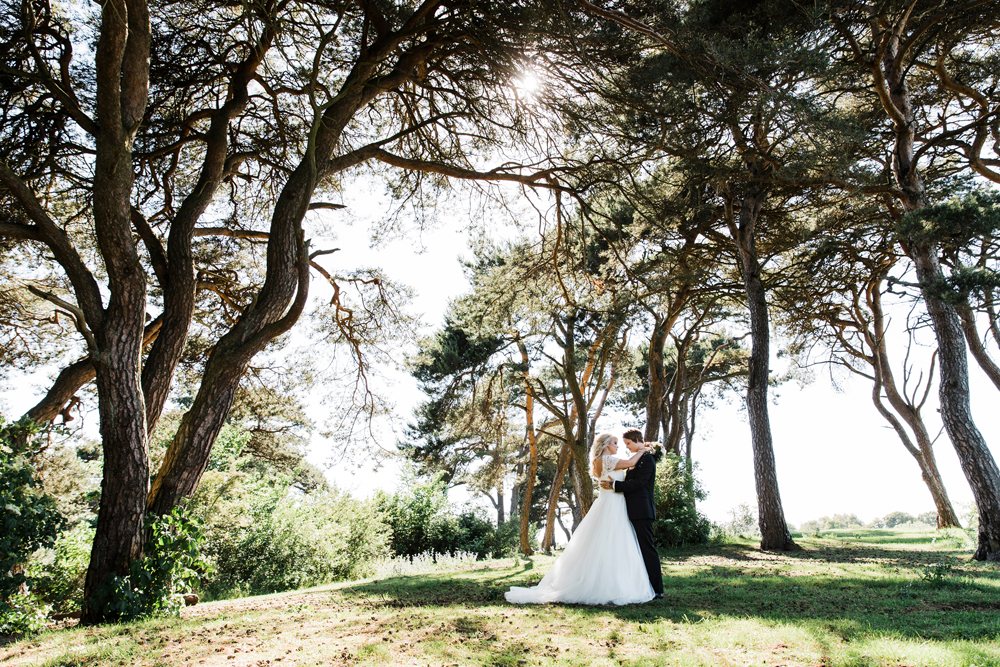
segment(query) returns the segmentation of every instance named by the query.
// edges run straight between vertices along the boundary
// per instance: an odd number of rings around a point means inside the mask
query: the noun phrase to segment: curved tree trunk
[[[882,277],[878,276],[868,284],[866,299],[872,314],[873,335],[866,334],[869,338],[868,343],[874,353],[871,361],[874,371],[873,401],[878,411],[890,424],[897,433],[906,449],[917,462],[923,479],[931,494],[936,508],[938,528],[961,527],[960,521],[950,501],[938,469],[931,439],[920,413],[920,405],[907,400],[898,390],[887,353],[884,315],[881,303],[881,289]],[[883,389],[890,404],[897,414],[906,422],[916,441],[914,445],[900,422],[881,402],[881,393]],[[933,374],[933,360],[929,376],[927,380],[929,389]]]
[[[747,406],[753,446],[755,479],[758,498],[758,511],[762,550],[796,550],[800,548],[792,539],[785,520],[779,491],[768,412],[767,393],[769,374],[769,326],[765,287],[761,278],[755,243],[755,227],[758,215],[766,197],[766,192],[762,187],[750,185],[741,207],[738,221],[732,221],[732,214],[728,215],[734,239],[738,248],[750,317],[752,346],[749,367]]]
[[[229,83],[229,95],[225,102],[213,113],[205,137],[206,150],[199,178],[191,192],[184,200],[171,224],[166,256],[162,252],[144,220],[138,219],[137,228],[145,232],[146,243],[152,256],[162,254],[154,263],[163,291],[164,304],[161,331],[148,355],[142,374],[142,388],[146,398],[148,428],[152,432],[160,418],[172,385],[176,368],[182,356],[194,311],[197,285],[192,246],[196,225],[213,200],[216,193],[231,167],[229,163],[229,142],[230,124],[246,107],[250,99],[248,89],[256,71],[271,47],[279,25],[278,21],[271,20],[243,61],[234,68]]]
[[[111,574],[126,575],[131,561],[141,554],[145,500],[149,482],[145,406],[139,378],[146,304],[146,280],[132,236],[130,206],[133,182],[132,143],[147,103],[149,66],[150,26],[148,8],[144,0],[110,0],[103,5],[100,33],[95,56],[97,71],[97,114],[100,128],[96,136],[93,207],[94,225],[108,280],[108,304],[93,333],[96,350],[91,351],[95,367],[104,462],[100,506],[84,589],[85,606],[81,622],[92,623],[107,620],[104,611],[94,604],[99,590]]]
[[[560,451],[557,461],[557,470],[551,486],[548,501],[545,527],[541,547],[543,551],[550,552],[554,544],[554,528],[556,520],[556,512],[563,482],[571,460],[571,453],[569,444],[565,442]]]
[[[1000,471],[971,414],[966,343],[960,319],[954,307],[933,297],[924,290],[924,301],[937,340],[940,362],[939,396],[941,416],[975,498],[979,515],[979,539],[974,558],[978,560],[1000,560]],[[875,63],[871,70],[884,108],[893,122],[894,136],[892,171],[900,192],[899,200],[905,213],[913,213],[927,206],[927,192],[918,167],[914,145],[917,122],[905,77],[908,71],[902,62],[902,32],[906,27],[905,22],[900,22],[879,39],[885,40],[881,63]],[[926,286],[942,284],[945,278],[940,267],[936,243],[903,241],[904,249],[913,261],[920,284]]]
[[[1000,561],[1000,472],[984,438],[975,425],[971,412],[966,345],[959,317],[952,306],[926,295],[925,302],[938,344],[940,360],[940,375],[939,396],[942,420],[959,457],[964,472],[975,497],[979,516],[978,547],[972,558],[979,560]],[[921,284],[939,284],[943,278],[934,247],[914,244],[909,248]]]
[[[914,445],[899,419],[885,407],[881,400],[882,381],[877,374],[872,395],[873,403],[878,411],[890,424],[907,450],[918,464],[922,479],[927,486],[935,504],[937,528],[957,527],[961,529],[961,523],[953,508],[936,465],[936,461],[929,446],[930,440],[922,420],[918,414],[915,420],[905,412],[901,413],[914,433],[917,440],[928,445],[927,450],[931,453],[930,457],[925,456],[923,445],[919,448]]]
[[[208,463],[212,446],[228,415],[238,384],[253,356],[294,324],[305,305],[309,280],[309,257],[302,230],[302,222],[310,204],[317,182],[344,167],[333,157],[342,132],[358,111],[384,91],[403,84],[430,54],[432,49],[399,50],[402,34],[392,33],[379,36],[368,48],[367,57],[359,60],[343,82],[340,95],[314,121],[312,138],[298,167],[291,174],[274,205],[268,238],[266,279],[258,293],[234,326],[215,345],[207,363],[200,388],[190,409],[183,417],[149,493],[148,504],[150,511],[159,514],[167,512],[183,498],[194,492]],[[372,77],[383,63],[395,58],[395,66],[391,75],[381,77],[378,85],[369,85]]]
[[[272,234],[268,254],[278,256],[285,267],[281,270],[268,271],[268,279],[259,297],[229,333],[223,336],[213,350],[206,365],[199,390],[188,412],[183,416],[177,431],[168,448],[163,462],[148,494],[148,508],[151,513],[162,515],[168,512],[184,498],[193,494],[208,464],[212,447],[227,418],[240,382],[252,358],[272,340],[291,328],[304,308],[307,299],[309,278],[308,249],[301,237],[293,244],[286,235]],[[280,252],[272,251],[271,242],[281,245]],[[279,275],[283,280],[284,285],[276,285]]]
[[[537,476],[538,457],[537,444],[537,432],[534,426],[534,391],[530,381],[530,359],[526,345],[519,339],[517,343],[524,369],[522,373],[525,390],[525,435],[528,446],[529,461],[523,488],[523,498],[520,514],[520,545],[522,553],[527,557],[533,554],[530,537],[530,513],[534,488]]]

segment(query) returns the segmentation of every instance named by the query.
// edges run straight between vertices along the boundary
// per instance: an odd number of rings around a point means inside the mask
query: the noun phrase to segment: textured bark
[[[593,502],[593,489],[589,478],[590,466],[588,450],[592,435],[589,431],[588,402],[584,396],[584,387],[588,387],[598,365],[604,366],[597,359],[600,342],[595,342],[588,351],[587,362],[581,377],[578,377],[576,354],[577,312],[572,312],[564,320],[561,327],[563,355],[563,365],[565,369],[565,382],[572,397],[572,413],[566,423],[566,432],[572,458],[575,463],[572,478],[578,501],[578,507],[574,508],[574,525],[588,512]]]
[[[978,560],[1000,560],[1000,471],[971,414],[966,343],[960,319],[954,307],[936,299],[925,291],[924,302],[937,340],[940,363],[939,399],[941,416],[975,498],[979,515],[978,547],[973,557]],[[905,20],[893,24],[893,30],[882,35],[883,58],[870,68],[883,106],[893,125],[894,136],[892,169],[899,191],[898,198],[904,212],[916,212],[928,205],[926,189],[919,171],[914,143],[916,121],[906,77],[903,31],[907,29]],[[918,241],[903,241],[904,250],[913,261],[921,286],[940,285],[945,279],[939,263],[937,244]]]
[[[988,291],[984,296],[988,319],[989,330],[996,344],[1000,347],[1000,324],[998,324],[998,315],[996,310],[992,293]]]
[[[556,513],[563,482],[570,464],[571,458],[570,444],[565,443],[561,449],[557,461],[557,470],[550,489],[547,507],[545,528],[541,545],[541,549],[549,553],[554,545],[554,528],[556,520]]]
[[[664,351],[672,320],[654,315],[654,325],[650,336],[648,366],[648,376],[649,390],[646,407],[646,424],[644,432],[644,438],[646,442],[653,442],[657,441],[663,416],[663,403],[666,392],[667,380],[665,374]]]
[[[766,197],[766,191],[759,186],[749,185],[749,191],[745,196],[736,221],[729,215],[731,228],[739,253],[750,318],[752,346],[749,362],[747,405],[753,447],[755,480],[758,499],[758,512],[761,535],[761,549],[782,551],[801,549],[792,539],[785,520],[779,491],[768,412],[767,393],[769,374],[769,326],[766,293],[761,277],[755,242],[755,228],[757,219]]]
[[[39,423],[53,422],[61,413],[77,392],[96,378],[96,371],[92,359],[88,357],[71,364],[62,370],[45,396],[23,416]],[[156,337],[159,331],[161,320],[157,318],[146,326],[143,337],[143,347],[148,346]]]
[[[675,339],[676,359],[675,371],[670,383],[671,387],[666,402],[667,408],[664,412],[668,418],[664,420],[664,433],[663,442],[664,450],[680,456],[681,452],[681,442],[684,432],[684,417],[687,400],[685,390],[687,383],[687,371],[686,358],[690,341],[687,337],[682,342]]]
[[[941,371],[939,390],[940,412],[947,432],[958,454],[962,468],[973,492],[979,515],[978,545],[973,559],[996,561],[1000,560],[1000,472],[985,440],[975,424],[971,412],[965,339],[959,317],[952,306],[925,295],[925,302],[938,344]],[[912,245],[910,251],[921,284],[938,284],[943,278],[935,248],[921,245]]]
[[[532,555],[533,551],[530,545],[530,510],[532,502],[532,497],[537,475],[538,458],[537,445],[537,435],[534,425],[534,401],[533,390],[530,380],[530,359],[526,345],[518,339],[518,347],[521,357],[521,362],[524,367],[522,374],[525,387],[525,433],[529,451],[529,461],[523,489],[523,497],[520,520],[520,545],[522,553],[526,556]]]
[[[1000,369],[990,356],[984,345],[977,329],[974,314],[968,304],[964,304],[956,308],[956,312],[960,319],[961,326],[970,352],[983,371],[993,383],[996,388],[1000,391]]]
[[[307,299],[309,278],[308,251],[302,239],[288,248],[280,260],[291,265],[298,272],[285,277],[297,278],[285,291],[275,290],[267,301],[259,299],[256,304],[261,310],[250,309],[231,331],[221,338],[208,360],[198,392],[190,409],[182,418],[176,434],[168,447],[164,460],[148,494],[148,511],[161,515],[167,513],[184,498],[193,494],[208,464],[212,447],[227,418],[240,382],[252,358],[269,342],[292,327],[304,307]],[[293,293],[296,298],[288,309]]]
[[[104,457],[101,498],[94,540],[84,588],[85,607],[81,622],[92,623],[107,620],[103,612],[91,603],[110,574],[125,575],[132,560],[140,555],[145,501],[149,480],[145,406],[139,379],[146,303],[146,280],[132,236],[130,200],[134,175],[131,150],[134,134],[144,114],[147,99],[150,33],[149,11],[143,0],[110,0],[103,5],[100,35],[96,51],[98,133],[96,137],[93,212],[97,242],[108,276],[108,304],[99,325],[94,330],[96,349],[92,354],[98,390],[100,425]]]
[[[506,520],[505,516],[504,497],[503,489],[502,485],[498,485],[497,490],[497,526],[500,527],[504,524]]]

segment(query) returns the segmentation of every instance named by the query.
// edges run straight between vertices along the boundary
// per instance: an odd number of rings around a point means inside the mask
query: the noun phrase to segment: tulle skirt
[[[550,603],[555,602],[596,605],[619,605],[646,602],[654,598],[654,594],[641,555],[633,526],[628,519],[624,495],[603,489],[588,513],[580,523],[564,551],[538,585],[529,588],[513,587],[504,595],[507,601],[513,603]]]

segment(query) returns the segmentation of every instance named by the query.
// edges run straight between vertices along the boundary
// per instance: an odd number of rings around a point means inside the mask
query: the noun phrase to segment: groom
[[[654,487],[656,463],[652,455],[647,451],[627,474],[624,481],[601,481],[600,487],[624,494],[628,517],[634,528],[647,573],[656,598],[663,598],[663,587],[659,556],[653,544],[652,525],[656,517],[654,498]],[[644,445],[642,433],[636,429],[630,429],[623,434],[623,440],[626,447],[632,453],[639,451]]]

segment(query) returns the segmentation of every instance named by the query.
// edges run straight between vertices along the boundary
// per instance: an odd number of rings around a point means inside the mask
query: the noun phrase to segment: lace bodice
[[[604,455],[601,457],[602,473],[600,479],[606,479],[620,481],[624,479],[624,470],[615,470],[615,467],[622,458],[611,455]]]

